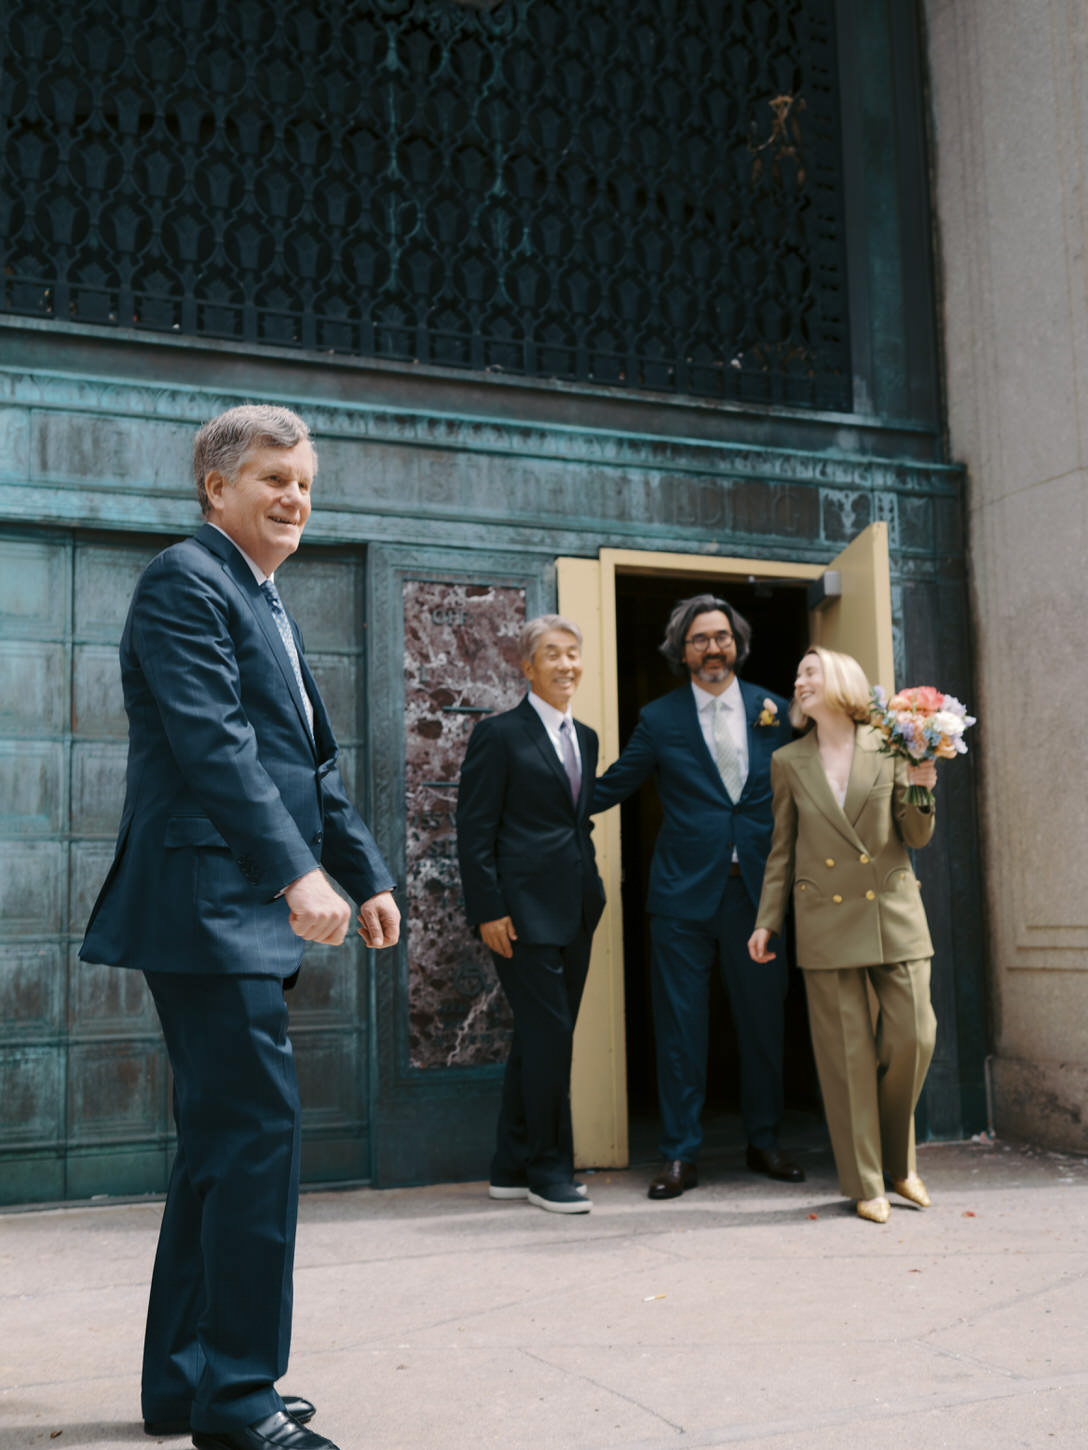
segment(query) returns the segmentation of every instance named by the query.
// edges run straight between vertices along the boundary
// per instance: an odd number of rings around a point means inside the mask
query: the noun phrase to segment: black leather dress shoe
[[[651,1182],[648,1188],[648,1197],[657,1200],[673,1198],[679,1196],[687,1189],[698,1186],[698,1171],[696,1165],[682,1160],[675,1160],[666,1163],[663,1169]]]
[[[160,1437],[178,1435],[188,1435],[190,1431],[190,1422],[187,1415],[184,1419],[144,1420],[144,1432],[150,1436]],[[283,1402],[287,1414],[299,1424],[308,1423],[316,1413],[315,1406],[309,1401],[301,1397],[284,1395]]]
[[[749,1169],[780,1181],[797,1183],[805,1181],[805,1175],[802,1169],[784,1156],[777,1148],[762,1149],[750,1146],[747,1149],[746,1162]]]
[[[333,1442],[310,1431],[282,1411],[277,1412],[251,1425],[230,1430],[205,1431],[192,1430],[192,1443],[199,1450],[338,1450]]]

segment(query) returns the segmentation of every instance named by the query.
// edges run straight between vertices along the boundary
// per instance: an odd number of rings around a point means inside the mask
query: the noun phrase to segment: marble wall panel
[[[483,716],[513,707],[525,692],[518,658],[517,634],[525,618],[525,589],[487,584],[408,579],[403,584],[405,655],[406,918],[408,925],[409,1058],[413,1068],[470,1067],[504,1060],[508,1046],[509,1014],[488,954],[465,924],[456,854],[455,810],[458,775],[472,726]]]

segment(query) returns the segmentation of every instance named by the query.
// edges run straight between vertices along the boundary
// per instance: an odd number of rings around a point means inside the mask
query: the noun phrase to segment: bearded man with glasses
[[[787,700],[736,678],[748,656],[752,631],[741,615],[722,598],[705,593],[679,602],[671,614],[660,651],[686,684],[645,706],[626,749],[595,785],[592,809],[597,813],[625,800],[653,774],[665,817],[653,853],[646,907],[651,916],[652,984],[663,1166],[648,1186],[650,1199],[670,1199],[697,1185],[706,1084],[708,995],[716,955],[736,1023],[748,1168],[784,1182],[803,1182],[804,1172],[779,1151],[777,1135],[782,1114],[783,1016],[787,977],[785,961],[754,969],[746,945],[754,923],[772,831],[771,754],[791,739]]]

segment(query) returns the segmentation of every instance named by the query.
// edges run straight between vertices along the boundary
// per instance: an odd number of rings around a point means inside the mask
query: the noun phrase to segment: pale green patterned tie
[[[731,799],[736,804],[744,787],[737,751],[727,721],[728,707],[721,697],[714,700],[712,726],[716,763],[724,785]]]

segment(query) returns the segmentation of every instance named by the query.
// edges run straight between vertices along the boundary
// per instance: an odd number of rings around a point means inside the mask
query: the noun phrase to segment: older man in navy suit
[[[84,960],[143,971],[159,1012],[173,1073],[177,1143],[152,1280],[143,1359],[142,1406],[148,1434],[186,1433],[201,1450],[335,1450],[330,1441],[304,1427],[313,1405],[277,1394],[274,1383],[286,1369],[291,1327],[292,1271],[298,1196],[300,1107],[284,995],[308,942],[338,946],[350,930],[351,908],[330,885],[326,871],[359,903],[359,933],[370,947],[393,946],[400,932],[392,878],[338,775],[336,741],[296,628],[284,610],[272,575],[297,548],[310,512],[316,460],[305,422],[284,408],[236,407],[202,427],[194,443],[194,473],[205,524],[195,536],[164,551],[143,572],[133,596],[120,650],[129,743],[126,794],[115,857],[79,953]]]
[[[748,1141],[747,1164],[753,1170],[784,1181],[803,1181],[803,1172],[779,1151],[777,1137],[783,1107],[782,1070],[785,963],[753,971],[746,944],[754,922],[772,830],[770,756],[791,737],[786,700],[736,678],[749,653],[751,631],[745,619],[723,599],[706,594],[679,601],[670,618],[661,652],[687,684],[645,706],[626,749],[595,785],[593,812],[618,804],[654,774],[665,818],[654,849],[646,906],[651,915],[652,989],[664,1166],[648,1187],[651,1199],[671,1198],[698,1184],[697,1161],[702,1139],[700,1120],[706,1089],[708,990],[715,953],[733,1010],[740,1057],[742,1112]]]
[[[573,1034],[589,964],[592,935],[604,907],[604,892],[596,866],[589,811],[597,758],[597,734],[571,716],[571,702],[583,672],[579,626],[557,614],[530,619],[520,634],[522,666],[531,690],[516,708],[481,721],[472,733],[462,768],[457,805],[458,852],[467,917],[491,952],[515,1025],[505,1076],[489,1192],[494,1199],[525,1199],[548,1212],[585,1213],[592,1207],[583,1186],[573,1181],[573,1151],[569,1094]]]

